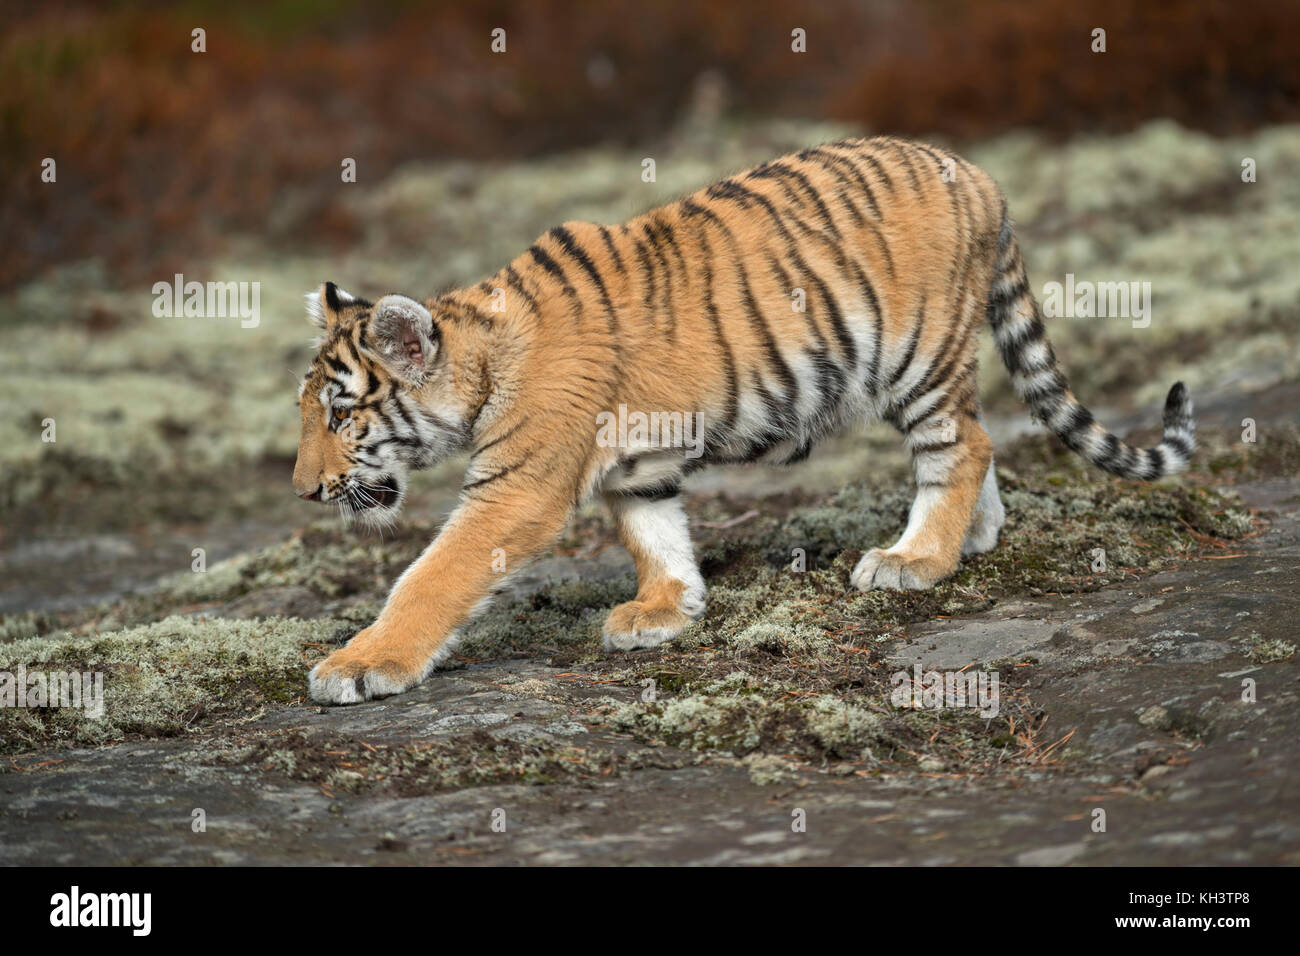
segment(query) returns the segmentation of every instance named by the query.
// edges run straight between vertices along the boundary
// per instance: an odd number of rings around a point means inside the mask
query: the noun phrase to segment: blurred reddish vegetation
[[[366,4],[269,0],[260,4],[136,2],[106,12],[100,4],[51,1],[9,16],[0,50],[0,166],[6,186],[0,221],[9,243],[0,264],[0,288],[12,285],[54,263],[88,255],[101,256],[121,281],[146,278],[214,250],[223,237],[252,229],[287,242],[347,242],[359,228],[337,204],[341,158],[356,157],[361,176],[371,182],[404,160],[442,156],[511,157],[606,140],[645,140],[672,126],[699,75],[713,69],[724,76],[732,110],[854,120],[876,130],[970,138],[1026,125],[1054,133],[1125,129],[1156,115],[1220,133],[1300,117],[1300,3],[1229,0],[971,0],[825,0],[816,4],[773,0],[625,0]],[[57,159],[57,187],[39,181],[41,160]],[[792,28],[807,30],[807,54],[790,52]],[[1092,28],[1107,29],[1107,53],[1090,52]],[[507,53],[490,52],[490,31],[507,29]],[[207,53],[191,53],[192,28],[206,29]]]

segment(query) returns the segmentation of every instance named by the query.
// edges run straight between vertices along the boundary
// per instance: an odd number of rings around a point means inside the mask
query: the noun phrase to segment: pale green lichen
[[[86,707],[0,707],[0,738],[9,752],[56,744],[80,746],[109,743],[130,735],[167,736],[185,732],[198,722],[220,716],[249,719],[267,704],[288,702],[305,694],[306,645],[320,641],[332,625],[327,621],[306,622],[277,619],[238,621],[171,616],[159,622],[109,634],[67,639],[57,634],[0,645],[0,672],[16,673],[19,667],[48,674],[69,672],[103,674],[103,714],[96,718]]]
[[[690,750],[723,752],[742,757],[758,750],[784,752],[785,748],[811,751],[819,756],[855,760],[871,759],[870,746],[883,740],[881,716],[853,703],[824,695],[795,696],[778,684],[739,671],[666,700],[653,702],[622,702],[606,705],[604,715],[610,727],[647,740],[659,741]]]
[[[1255,632],[1251,632],[1244,640],[1248,648],[1248,655],[1253,663],[1260,664],[1273,663],[1289,659],[1296,653],[1296,646],[1293,642],[1279,638],[1265,639]]]

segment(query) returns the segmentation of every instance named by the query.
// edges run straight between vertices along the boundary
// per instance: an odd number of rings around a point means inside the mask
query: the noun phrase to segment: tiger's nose
[[[308,492],[296,492],[297,496],[305,500],[316,501],[321,501],[321,491],[323,486],[317,484],[314,489]]]

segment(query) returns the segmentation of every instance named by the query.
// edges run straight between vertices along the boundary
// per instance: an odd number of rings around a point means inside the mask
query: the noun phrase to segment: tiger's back
[[[526,303],[571,289],[572,320],[587,341],[616,343],[621,353],[619,373],[591,386],[600,407],[699,410],[710,434],[703,462],[786,461],[805,456],[817,440],[852,417],[903,414],[930,357],[961,345],[983,318],[1004,202],[995,184],[980,170],[949,154],[892,140],[850,140],[809,150],[754,168],[614,228],[571,222],[552,230],[482,289],[511,287]],[[656,374],[629,374],[630,364],[650,363]]]

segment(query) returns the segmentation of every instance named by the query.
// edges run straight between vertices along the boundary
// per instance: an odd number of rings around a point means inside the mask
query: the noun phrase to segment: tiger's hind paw
[[[614,608],[606,620],[603,630],[603,646],[606,651],[627,651],[655,647],[673,638],[692,621],[691,617],[676,607],[652,607],[642,602],[630,601]]]
[[[949,563],[935,557],[910,555],[904,552],[897,553],[878,548],[867,551],[850,575],[850,583],[860,590],[882,589],[901,590],[923,590],[931,587],[951,574],[955,569],[955,563]]]

